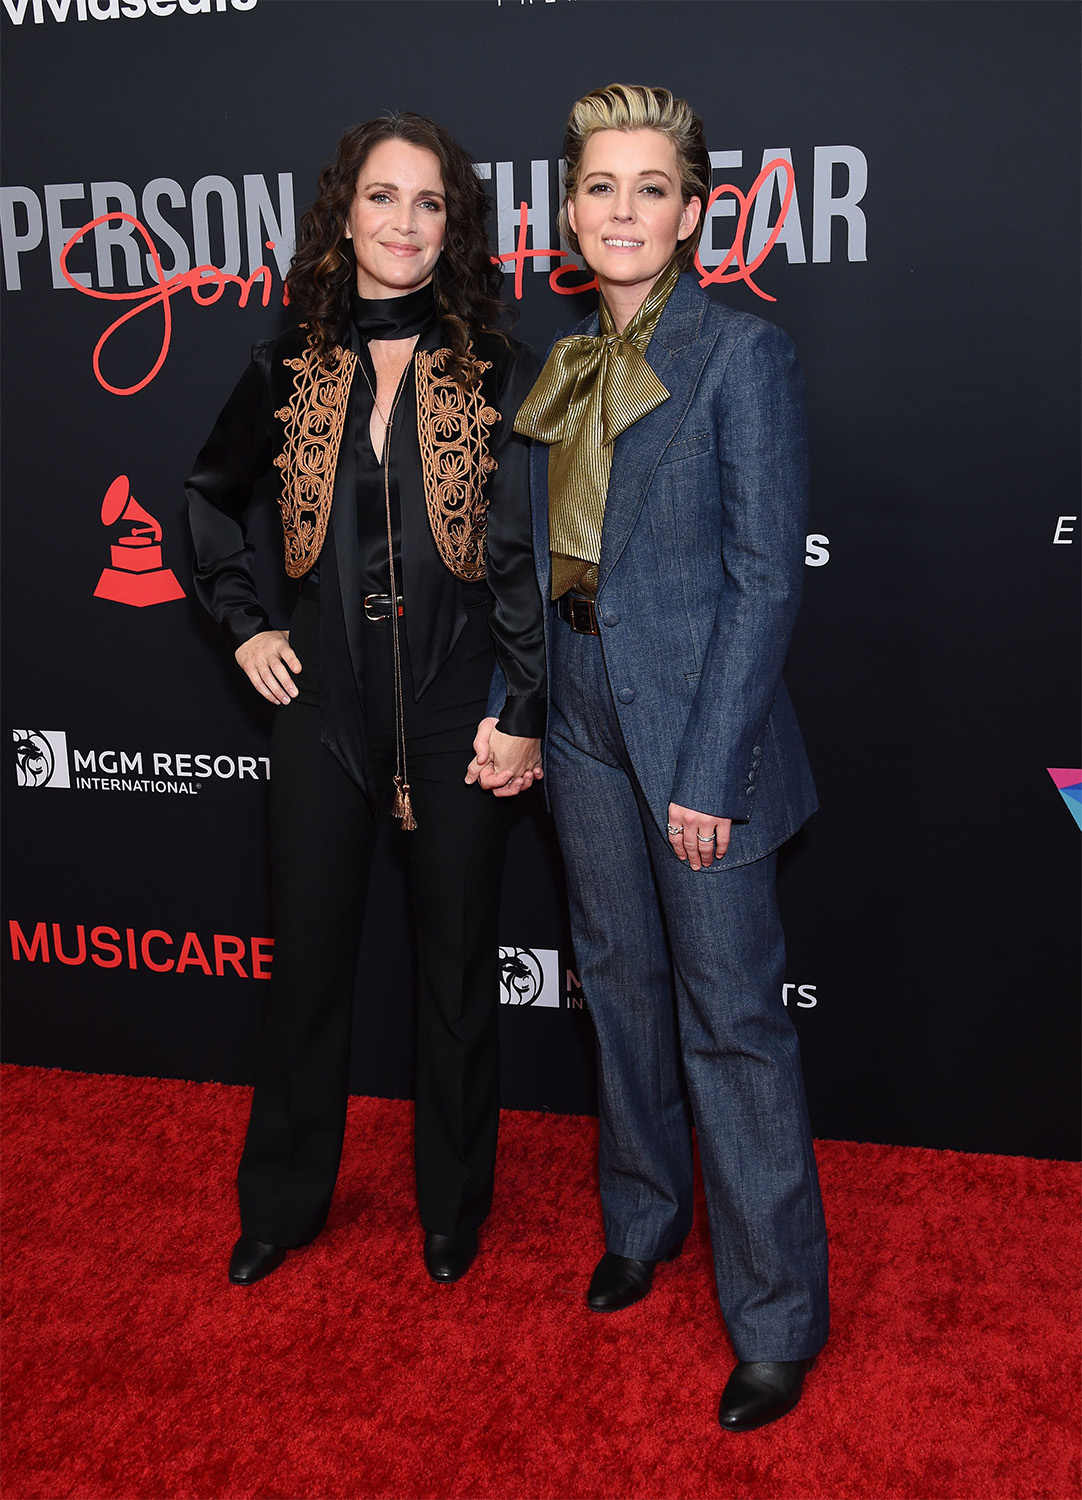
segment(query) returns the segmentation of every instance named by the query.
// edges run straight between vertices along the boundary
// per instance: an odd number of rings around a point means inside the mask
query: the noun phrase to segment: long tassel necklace
[[[398,598],[394,552],[389,480],[389,458],[393,418],[411,366],[407,364],[395,393],[389,414],[385,414],[376,399],[376,392],[362,363],[361,368],[372,395],[373,403],[385,423],[382,457],[389,566],[396,725],[396,773],[393,778],[395,792],[392,813],[399,820],[402,831],[414,831],[418,826],[413,812],[406,760],[404,708],[400,646]]]

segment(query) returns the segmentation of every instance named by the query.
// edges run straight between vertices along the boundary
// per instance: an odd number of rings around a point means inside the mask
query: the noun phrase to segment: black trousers
[[[319,739],[318,603],[301,598],[291,624],[291,643],[302,663],[298,698],[278,712],[272,739],[271,833],[275,952],[265,1032],[238,1183],[243,1231],[257,1239],[294,1248],[315,1238],[326,1220],[340,1161],[347,1103],[353,1000],[360,937],[378,819],[390,816],[395,758],[390,622],[366,627],[367,774],[379,797],[374,808]],[[484,711],[493,658],[486,603],[469,609],[467,625],[444,669],[416,705],[406,665],[408,771],[418,829],[398,835],[407,843],[418,961],[415,1159],[419,1212],[424,1229],[446,1235],[475,1229],[487,1215],[492,1196],[499,1109],[498,997],[499,993],[498,913],[509,804],[464,783],[474,733]]]

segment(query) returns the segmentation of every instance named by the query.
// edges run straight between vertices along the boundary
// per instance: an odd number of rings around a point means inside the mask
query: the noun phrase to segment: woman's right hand
[[[299,673],[302,669],[301,663],[289,645],[289,633],[277,630],[269,630],[256,634],[236,649],[235,658],[258,692],[271,703],[286,705],[298,695],[298,690],[290,675],[290,671]]]

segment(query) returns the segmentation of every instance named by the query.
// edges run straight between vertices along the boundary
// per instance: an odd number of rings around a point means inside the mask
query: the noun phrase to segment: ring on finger
[[[683,832],[683,825],[675,825],[671,823],[667,823],[667,831],[670,836],[674,836]]]
[[[708,835],[697,834],[696,837],[700,842],[709,843],[713,843],[715,839],[715,834],[712,832]]]

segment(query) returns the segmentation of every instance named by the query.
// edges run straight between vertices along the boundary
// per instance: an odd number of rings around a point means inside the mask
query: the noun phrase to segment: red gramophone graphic
[[[143,607],[186,597],[172,570],[163,567],[161,549],[162,529],[158,522],[139,505],[131,494],[128,477],[122,474],[114,480],[107,490],[101,509],[102,524],[110,527],[131,522],[130,534],[122,536],[111,546],[111,566],[103,569],[93,596],[137,607]]]

